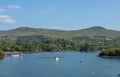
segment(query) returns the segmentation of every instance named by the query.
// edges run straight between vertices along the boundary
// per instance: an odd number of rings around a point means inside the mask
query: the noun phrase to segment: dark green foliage
[[[105,40],[96,39],[95,40],[93,39],[89,39],[88,41],[88,37],[86,40],[86,38],[78,40],[71,40],[61,39],[57,39],[47,38],[47,37],[43,39],[43,38],[44,37],[40,38],[42,36],[37,36],[33,37],[35,36],[31,37],[33,36],[27,37],[25,37],[21,36],[23,37],[18,36],[20,37],[16,40],[3,39],[3,41],[1,38],[0,43],[0,48],[5,51],[12,51],[27,52],[38,52],[42,51],[40,52],[45,51],[57,51],[68,50],[83,51],[95,51],[100,50],[104,48],[112,48],[116,47],[119,48],[120,46],[120,40],[113,39],[111,40],[107,40],[103,39]]]
[[[0,59],[3,58],[4,54],[4,53],[0,48]]]
[[[101,54],[100,52],[99,56],[113,56],[120,57],[120,48],[111,48],[107,49],[102,49]]]
[[[89,52],[93,51],[96,51],[96,49],[95,45],[92,45],[88,43],[86,43],[82,45],[81,44],[80,51],[91,51]]]

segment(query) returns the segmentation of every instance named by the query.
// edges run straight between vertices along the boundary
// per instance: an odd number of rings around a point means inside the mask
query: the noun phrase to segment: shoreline
[[[98,57],[107,58],[120,58],[120,56],[100,56]]]

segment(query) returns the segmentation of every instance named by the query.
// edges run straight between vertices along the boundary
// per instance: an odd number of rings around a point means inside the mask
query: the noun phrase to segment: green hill
[[[56,38],[54,39],[58,38],[67,39],[72,39],[82,37],[87,37],[92,38],[101,37],[116,38],[120,38],[120,31],[116,31],[107,29],[104,28],[99,26],[95,26],[95,27],[88,28],[79,30],[70,30],[72,31],[58,30],[48,29],[36,28],[22,27],[10,30],[4,31],[0,31],[0,38],[5,38],[10,39],[8,38],[13,39],[13,38],[16,39],[18,37],[26,37],[28,36],[31,37],[29,36],[33,37],[40,36],[48,38]]]
[[[83,51],[94,51],[111,48],[119,48],[120,46],[120,31],[116,31],[107,29],[104,28],[99,26],[94,26],[96,27],[92,27],[80,30],[73,30],[69,31],[61,30],[45,29],[39,28],[34,28],[22,27],[10,30],[4,31],[0,31],[0,49],[2,49],[4,51],[14,51],[31,52],[48,51],[62,51],[66,50]]]

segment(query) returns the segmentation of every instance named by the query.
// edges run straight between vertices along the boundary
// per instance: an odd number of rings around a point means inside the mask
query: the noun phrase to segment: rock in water
[[[117,75],[120,76],[120,73]]]

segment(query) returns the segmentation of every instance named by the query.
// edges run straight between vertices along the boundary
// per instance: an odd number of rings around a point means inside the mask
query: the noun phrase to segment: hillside
[[[88,37],[92,38],[97,37],[103,37],[116,38],[120,38],[120,31],[116,31],[107,29],[104,28],[99,26],[94,26],[96,27],[92,27],[80,30],[73,30],[69,31],[61,30],[56,30],[48,29],[36,28],[22,27],[11,30],[4,31],[0,31],[0,38],[5,38],[9,39],[10,37],[10,39],[14,38],[16,39],[17,37],[21,37],[32,36],[32,37],[36,36],[40,36],[50,38],[58,38],[69,39],[81,37]]]
[[[0,49],[2,49],[4,51],[14,51],[31,52],[48,51],[62,51],[66,50],[81,51],[95,51],[104,49],[109,48],[119,48],[120,46],[120,32],[118,31],[111,30],[107,29],[104,28],[99,26],[95,26],[95,27],[88,28],[80,30],[73,30],[69,31],[61,30],[54,30],[50,29],[34,28],[22,27],[11,30],[5,31],[0,31]]]

